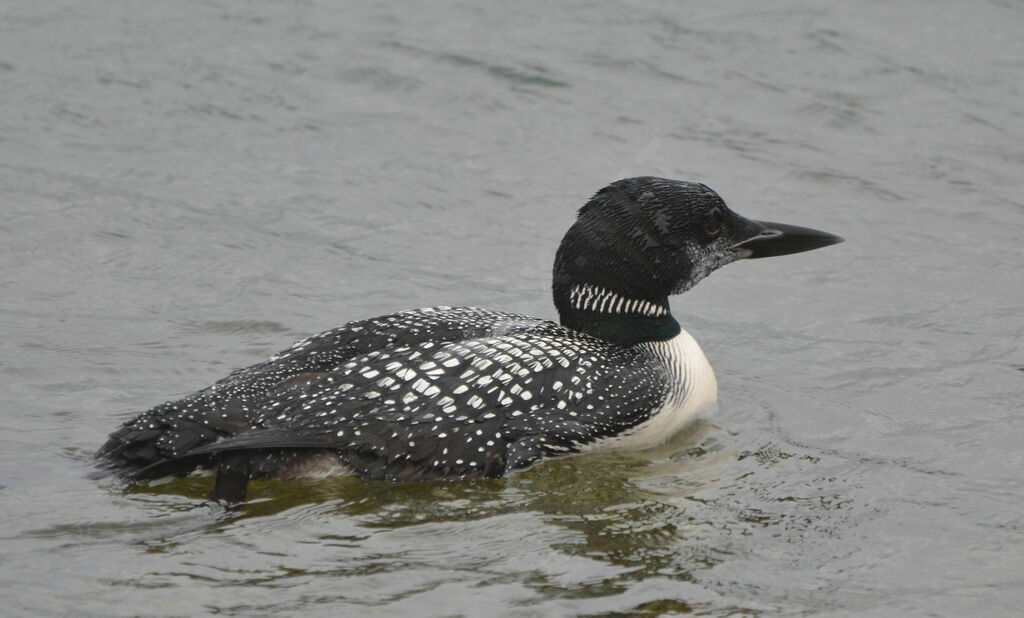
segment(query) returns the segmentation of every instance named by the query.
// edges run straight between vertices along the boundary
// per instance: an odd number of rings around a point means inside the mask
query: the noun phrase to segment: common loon
[[[149,479],[206,470],[218,473],[212,498],[242,501],[249,479],[341,474],[396,481],[497,478],[546,458],[599,449],[642,449],[664,442],[717,400],[717,381],[700,347],[670,314],[668,296],[684,292],[713,271],[734,260],[791,254],[842,242],[838,236],[806,228],[746,219],[732,212],[716,192],[702,184],[650,177],[620,180],[602,189],[583,207],[558,248],[553,269],[553,296],[561,324],[522,315],[467,307],[426,308],[358,321],[313,336],[263,362],[234,372],[204,390],[146,411],[116,430],[96,454],[102,466],[130,479]]]

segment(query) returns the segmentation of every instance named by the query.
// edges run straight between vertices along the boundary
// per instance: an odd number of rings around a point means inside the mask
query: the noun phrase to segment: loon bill
[[[561,324],[521,315],[469,307],[420,309],[354,322],[311,337],[261,363],[236,371],[204,390],[146,411],[114,431],[96,455],[101,465],[129,479],[149,479],[210,469],[218,474],[212,498],[243,501],[249,479],[343,474],[396,481],[496,478],[547,458],[598,449],[634,449],[651,447],[671,437],[717,400],[717,382],[700,346],[680,327],[669,310],[668,296],[686,291],[711,272],[735,260],[801,252],[841,242],[842,238],[809,228],[746,219],[731,211],[715,192],[703,184],[649,177],[620,180],[599,191],[582,209],[558,248],[553,269],[553,295]]]

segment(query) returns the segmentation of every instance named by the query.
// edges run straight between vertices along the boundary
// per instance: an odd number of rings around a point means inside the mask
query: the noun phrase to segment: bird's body
[[[683,330],[671,340],[618,346],[544,320],[468,307],[422,309],[351,323],[300,342],[263,363],[237,371],[208,388],[140,416],[114,434],[120,457],[138,471],[186,473],[168,461],[194,468],[201,453],[262,449],[255,471],[261,476],[291,477],[324,475],[325,471],[351,472],[367,478],[405,481],[435,479],[496,477],[545,457],[603,448],[645,448],[663,442],[716,401],[717,390],[713,371],[693,338]],[[176,459],[190,452],[194,458]]]
[[[642,178],[619,182],[599,193],[583,210],[561,246],[555,268],[554,293],[562,324],[516,314],[465,307],[419,309],[351,323],[300,342],[260,364],[236,371],[205,390],[147,411],[116,430],[97,455],[106,466],[134,479],[186,474],[205,468],[218,472],[215,496],[238,501],[251,478],[355,474],[365,478],[405,481],[499,477],[545,458],[598,449],[649,448],[671,437],[717,400],[715,376],[700,347],[669,314],[667,295],[687,288],[716,267],[740,257],[753,257],[773,240],[763,225],[734,216],[709,188],[689,183]],[[664,214],[680,196],[687,199],[676,208],[701,209],[675,225]],[[696,244],[675,228],[698,220]],[[819,232],[817,243],[788,252],[836,243],[839,238]],[[741,238],[713,244],[730,223]]]

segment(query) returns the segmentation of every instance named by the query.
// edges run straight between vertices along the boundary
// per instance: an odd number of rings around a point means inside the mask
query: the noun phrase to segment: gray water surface
[[[1024,612],[1024,107],[1024,6],[1018,2],[677,3],[510,3],[504,8],[465,3],[257,2],[15,2],[0,5],[0,591],[4,615],[661,615],[1012,616]],[[643,173],[705,182],[742,215],[827,229],[849,242],[813,253],[733,264],[672,302],[676,317],[701,343],[720,379],[720,408],[715,416],[653,452],[554,460],[499,482],[399,485],[347,479],[255,483],[251,502],[234,511],[205,502],[209,478],[129,486],[91,478],[91,454],[117,425],[145,408],[204,386],[305,336],[347,321],[419,306],[471,304],[555,318],[548,291],[553,253],[576,208],[610,180]]]

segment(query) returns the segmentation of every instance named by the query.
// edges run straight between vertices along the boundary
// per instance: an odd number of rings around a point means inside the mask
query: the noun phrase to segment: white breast
[[[650,419],[620,435],[602,440],[583,450],[639,450],[653,447],[666,441],[706,412],[711,411],[717,402],[717,381],[711,366],[699,345],[690,334],[683,330],[675,337],[667,341],[640,344],[663,366],[673,382],[673,388],[659,410],[654,411]]]

